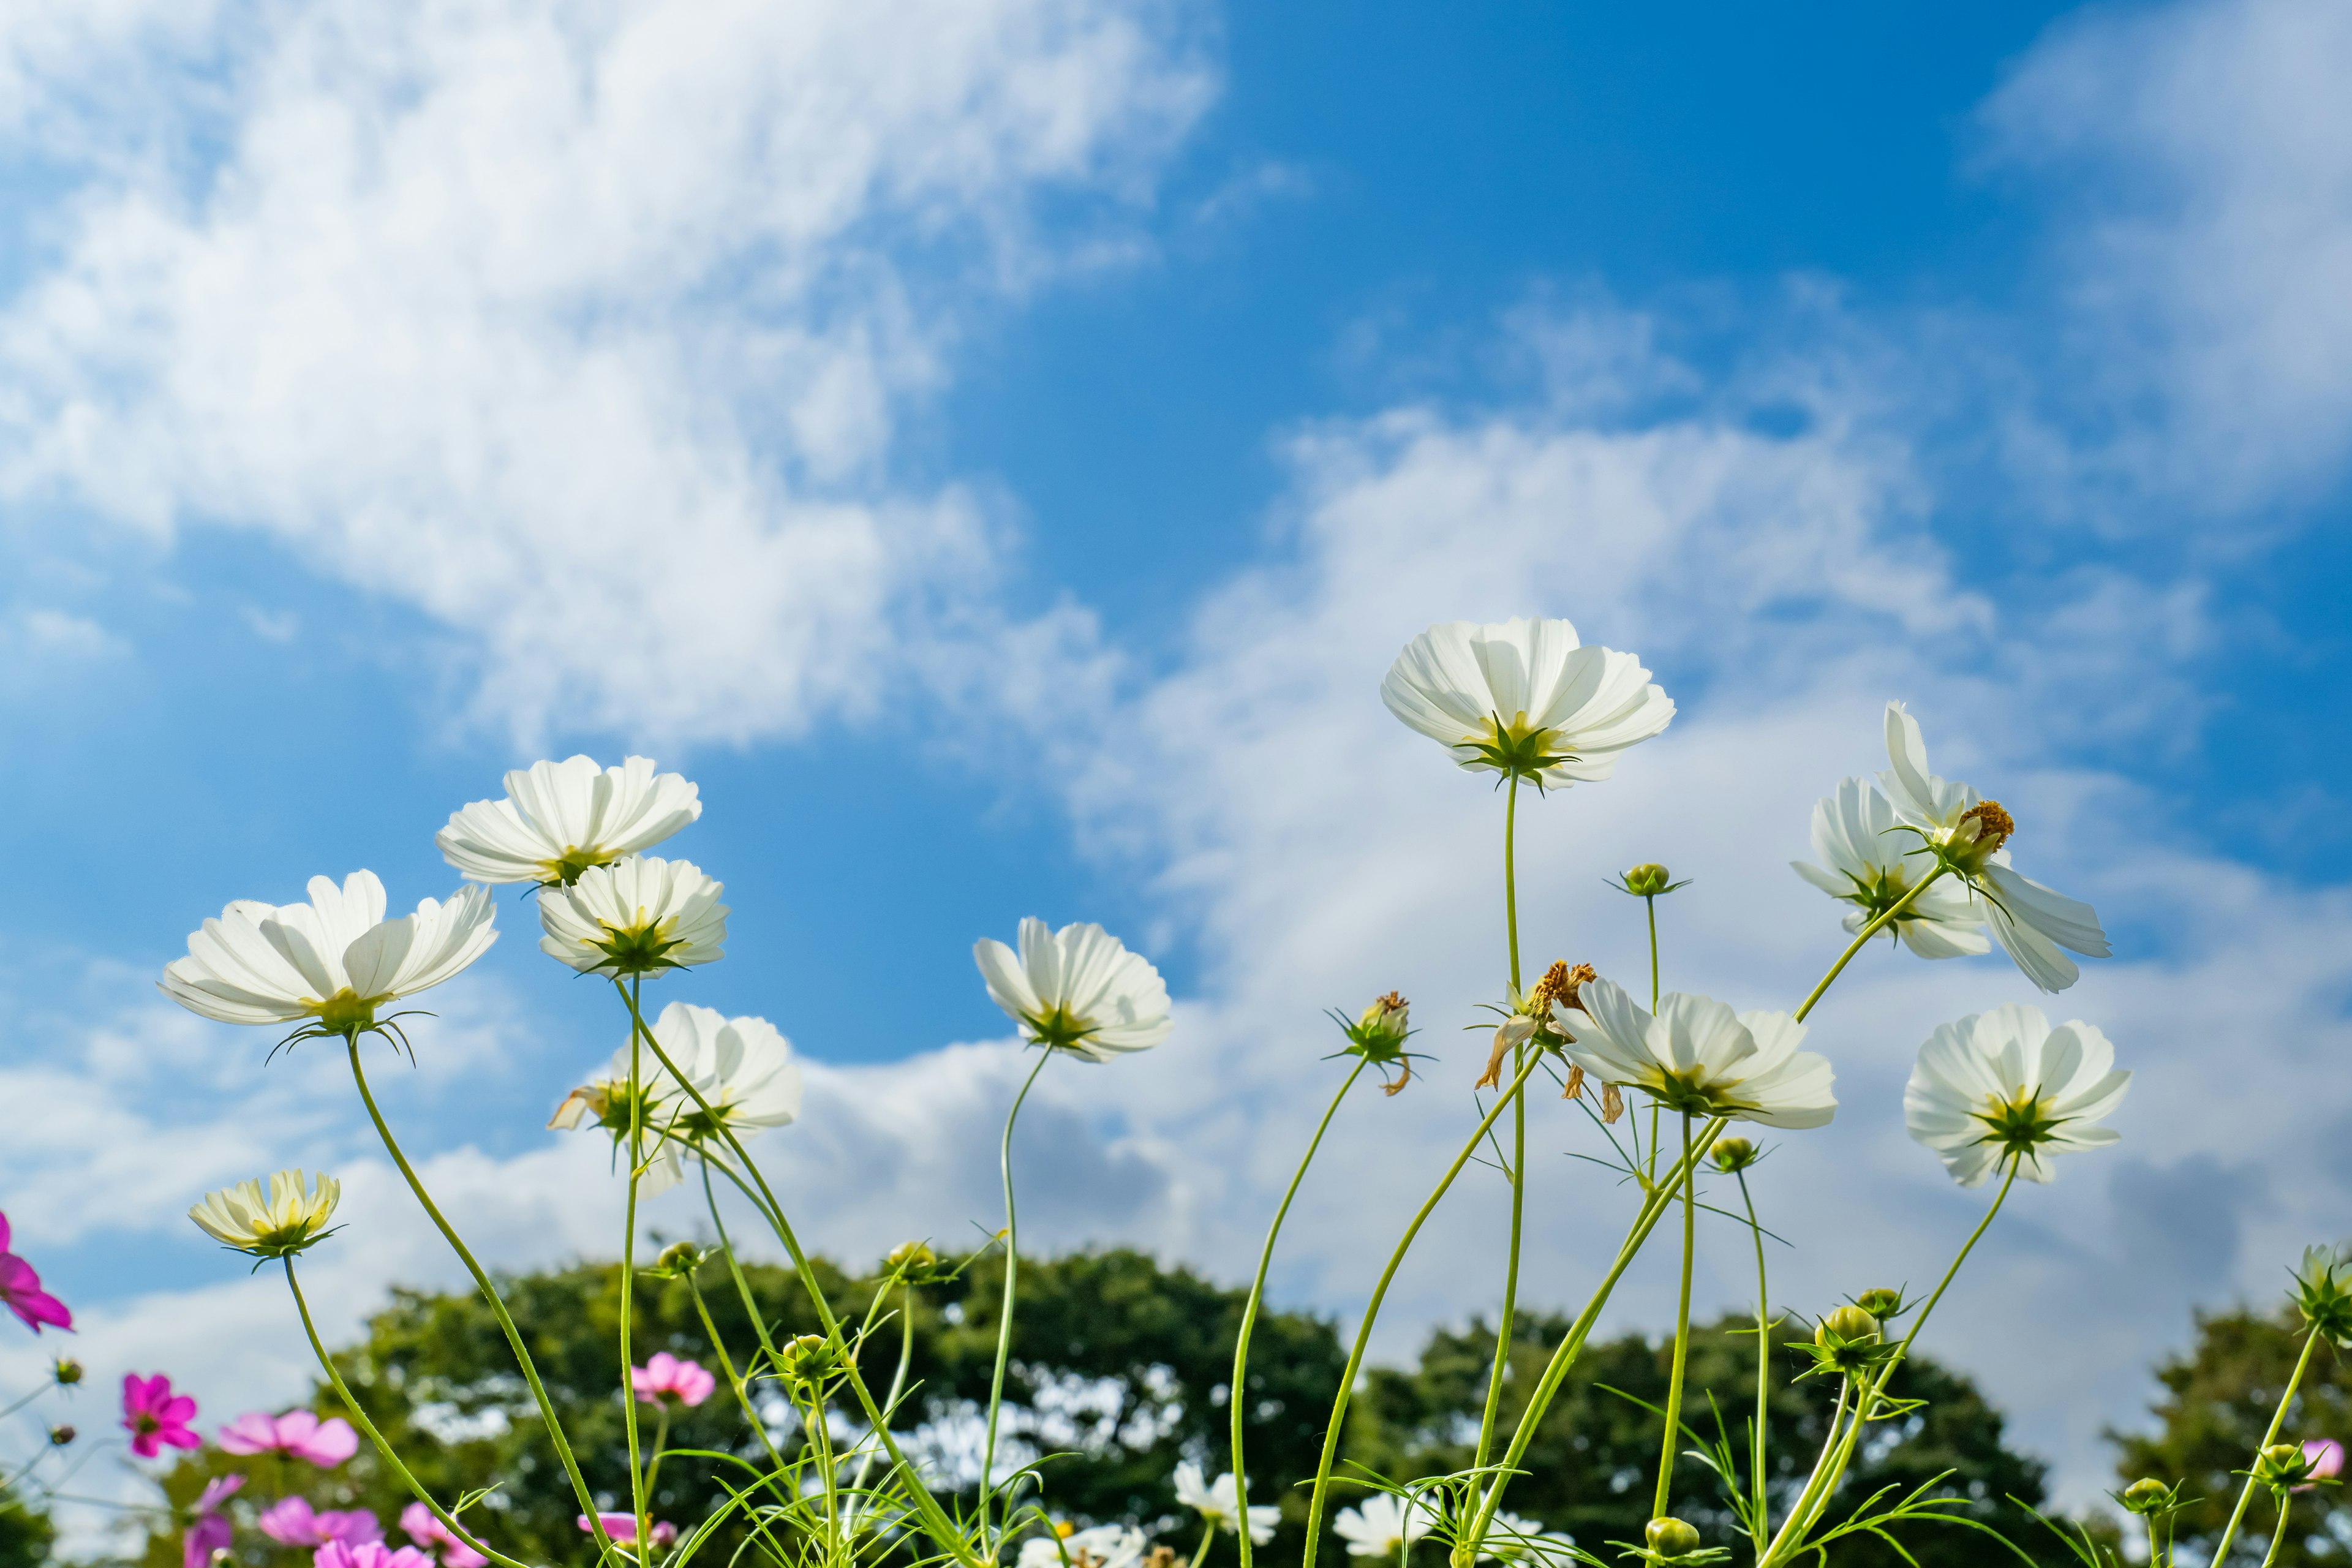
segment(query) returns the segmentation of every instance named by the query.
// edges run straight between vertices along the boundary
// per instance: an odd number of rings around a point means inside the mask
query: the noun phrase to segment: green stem
[[[884,1405],[886,1416],[895,1415],[911,1364],[914,1342],[913,1283],[908,1279],[902,1287],[902,1340],[900,1354]],[[876,1450],[867,1447],[861,1455],[858,1468],[852,1479],[849,1520],[854,1521]]]
[[[1527,1101],[1523,1094],[1513,1101],[1513,1152],[1507,1175],[1509,1186],[1509,1220],[1505,1287],[1499,1315],[1489,1382],[1473,1466],[1484,1467],[1490,1452],[1515,1334],[1516,1294],[1521,1266],[1525,1195]],[[1512,777],[1507,798],[1505,842],[1505,864],[1511,996],[1515,1006],[1519,1003],[1522,973],[1515,892],[1515,823],[1517,778]],[[1514,1072],[1525,1064],[1528,1047],[1524,1042],[1514,1049]]]
[[[1669,1172],[1665,1184],[1651,1186],[1610,1269],[1554,1352],[1517,1423],[1512,1441],[1496,1469],[1474,1524],[1466,1548],[1470,1561],[1475,1559],[1508,1481],[1515,1474],[1544,1415],[1622,1275],[1640,1250],[1672,1200],[1664,1196],[1707,1152],[1728,1123],[1728,1118],[1717,1117],[1709,1120],[1683,1163]]]
[[[1542,1056],[1534,1052],[1475,1130],[1462,1150],[1411,1221],[1384,1268],[1369,1300],[1339,1384],[1311,1490],[1303,1568],[1313,1568],[1333,1467],[1355,1381],[1388,1287],[1424,1223],[1482,1142],[1506,1106],[1517,1099]]]
[[[980,1479],[978,1516],[983,1542],[986,1537],[990,1504],[994,1488],[993,1463],[1015,1306],[1017,1272],[1017,1223],[1011,1161],[1011,1143],[1019,1111],[1052,1052],[1049,1047],[1042,1049],[1035,1066],[1029,1072],[1009,1111],[1000,1147],[1000,1168],[1005,1205],[1004,1271],[997,1342],[986,1420],[982,1470]]]
[[[748,1389],[726,1349],[697,1281],[690,1272],[685,1277],[691,1300],[730,1387],[747,1420],[770,1455],[772,1463],[781,1470],[784,1462],[749,1396]]]
[[[1248,1528],[1248,1474],[1244,1455],[1244,1415],[1246,1405],[1246,1371],[1250,1343],[1276,1244],[1288,1210],[1342,1100],[1370,1062],[1361,1056],[1338,1089],[1311,1138],[1269,1226],[1238,1330],[1228,1396],[1231,1434],[1231,1458],[1239,1519],[1244,1526],[1238,1533],[1241,1568],[1252,1568],[1253,1547]]]
[[[282,1258],[287,1279],[309,1342],[338,1396],[392,1472],[465,1545],[507,1568],[530,1568],[525,1563],[499,1552],[477,1539],[452,1513],[443,1508],[413,1475],[352,1394],[317,1331],[295,1273],[293,1257]]]
[[[1217,1523],[1212,1519],[1206,1523],[1201,1542],[1191,1560],[1190,1568],[1201,1568],[1214,1537]],[[1241,1532],[1245,1540],[1247,1532],[1245,1529]]]
[[[2263,1568],[2270,1568],[2276,1562],[2283,1545],[2291,1514],[2291,1499],[2284,1496],[2279,1500],[2279,1519],[2269,1549],[2263,1560]]]
[[[1651,1011],[1654,1015],[1659,1005],[1661,971],[1656,921],[1654,895],[1645,895],[1651,966]]]
[[[646,1499],[646,1510],[648,1513],[657,1488],[658,1470],[664,1455],[670,1415],[667,1401],[664,1399],[656,1405],[656,1429],[653,1444],[647,1457],[644,1488]]]
[[[1887,909],[1864,925],[1792,1015],[1795,1021],[1801,1022],[1855,954],[1871,940],[1902,914],[1927,888],[1946,873],[1946,868],[1939,865]]]
[[[1516,906],[1515,836],[1516,808],[1518,777],[1515,773],[1510,779],[1507,791],[1505,843],[1505,878],[1510,986],[1516,1001],[1521,984],[1521,965]]]
[[[632,975],[627,1001],[631,1018],[629,1081],[630,1120],[628,1132],[629,1163],[625,1215],[624,1254],[618,1319],[618,1333],[626,1446],[637,1542],[650,1542],[649,1478],[642,1468],[632,1340],[634,1298],[635,1221],[643,1158],[643,1104],[641,1063],[640,991],[642,977]]]
[[[518,1327],[488,1277],[432,1198],[392,1132],[367,1084],[354,1031],[346,1037],[349,1060],[360,1096],[382,1141],[424,1210],[468,1271],[503,1331],[535,1400],[552,1445],[585,1514],[601,1555],[610,1555],[615,1549],[598,1517],[593,1499]]]
[[[1771,1342],[1769,1338],[1769,1288],[1763,1237],[1743,1169],[1737,1173],[1755,1247],[1759,1280],[1757,1331],[1759,1340],[1756,1410],[1751,1438],[1751,1470],[1754,1523],[1751,1539],[1760,1550],[1769,1532],[1769,1497],[1766,1479],[1767,1435]]]
[[[2313,1331],[2307,1332],[2305,1345],[2263,1440],[2256,1447],[2257,1453],[2275,1443],[2293,1399],[2308,1366],[2320,1336]],[[2213,1568],[2220,1568],[2248,1507],[2255,1483],[2250,1474],[2211,1560]]]
[[[1685,1384],[1689,1331],[1689,1317],[1695,1250],[1695,1195],[1696,1170],[1691,1152],[1693,1142],[1690,1112],[1681,1112],[1684,1155],[1681,1186],[1685,1221],[1678,1310],[1665,1414],[1665,1426],[1652,1517],[1667,1515],[1674,1463],[1678,1448],[1680,1407]]]

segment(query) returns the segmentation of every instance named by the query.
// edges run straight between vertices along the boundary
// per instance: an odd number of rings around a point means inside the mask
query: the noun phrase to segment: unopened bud
[[[48,1440],[53,1446],[60,1447],[68,1446],[76,1440],[78,1434],[76,1428],[68,1424],[59,1424],[49,1428]]]
[[[782,1346],[776,1358],[785,1377],[811,1383],[819,1382],[834,1370],[835,1360],[830,1342],[823,1336],[812,1333],[797,1336]]]
[[[701,1261],[700,1249],[691,1242],[680,1241],[665,1247],[657,1257],[656,1266],[657,1271],[680,1276],[692,1272]]]
[[[887,1267],[894,1270],[917,1268],[929,1268],[937,1262],[935,1251],[926,1243],[921,1241],[903,1242],[890,1250],[886,1258]]]
[[[1623,886],[1628,892],[1639,896],[1655,896],[1668,890],[1671,881],[1670,874],[1665,867],[1654,863],[1644,863],[1631,868],[1622,874]]]
[[[79,1384],[84,1378],[84,1368],[79,1361],[69,1357],[59,1357],[53,1365],[53,1378],[58,1384],[69,1386]]]
[[[1817,1327],[1815,1340],[1816,1345],[1828,1345],[1832,1337],[1849,1342],[1876,1336],[1880,1331],[1878,1321],[1872,1314],[1859,1306],[1848,1305],[1834,1309],[1824,1317]]]
[[[2268,1446],[2260,1452],[2252,1468],[2252,1478],[2259,1483],[2274,1490],[2288,1490],[2308,1479],[2310,1462],[2303,1448],[2296,1444],[2282,1443]]]
[[[1753,1141],[1741,1137],[1727,1137],[1717,1140],[1711,1152],[1712,1159],[1720,1171],[1727,1174],[1738,1173],[1752,1165],[1759,1157],[1759,1152]]]
[[[1674,1558],[1694,1553],[1700,1545],[1700,1535],[1694,1526],[1676,1518],[1658,1517],[1648,1521],[1644,1533],[1645,1543],[1651,1552],[1660,1557]]]
[[[2155,1478],[2143,1478],[2127,1486],[2121,1494],[2121,1501],[2126,1510],[2136,1514],[2146,1515],[2154,1513],[2168,1506],[2172,1498],[2171,1489]]]
[[[1902,1299],[1899,1291],[1884,1288],[1877,1288],[1862,1292],[1855,1300],[1855,1304],[1864,1311],[1876,1319],[1883,1320],[1895,1315],[1902,1310]]]

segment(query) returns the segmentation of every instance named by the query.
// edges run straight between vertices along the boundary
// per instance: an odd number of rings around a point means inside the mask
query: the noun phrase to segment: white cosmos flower
[[[716,1134],[722,1126],[740,1139],[796,1120],[803,1094],[803,1074],[788,1042],[770,1022],[755,1016],[729,1018],[712,1009],[674,1001],[649,1026],[655,1040],[702,1099],[699,1104],[650,1048],[637,1047],[635,1067],[644,1108],[638,1119],[643,1148],[648,1163],[639,1190],[649,1196],[683,1178],[682,1152],[691,1151],[725,1161],[725,1146]],[[550,1128],[577,1129],[591,1116],[625,1148],[629,1136],[632,1045],[623,1043],[598,1076],[568,1095],[549,1122]]]
[[[1899,829],[1892,803],[1860,778],[1842,780],[1836,794],[1816,803],[1811,840],[1822,867],[1793,860],[1791,866],[1806,881],[1855,908],[1843,918],[1843,929],[1853,933],[1894,906],[1937,864],[1913,834]],[[1965,883],[1948,876],[1936,880],[1895,921],[1895,932],[1917,956],[1932,959],[1984,953],[1990,945],[1981,930],[1984,912]]]
[[[1405,1547],[1427,1535],[1434,1521],[1423,1505],[1415,1504],[1409,1511],[1403,1500],[1391,1493],[1370,1493],[1357,1506],[1341,1510],[1333,1523],[1336,1532],[1348,1541],[1349,1554],[1373,1558],[1395,1558]]]
[[[1034,916],[1021,922],[1018,952],[997,941],[982,938],[973,952],[992,1000],[1019,1024],[1026,1039],[1051,1048],[1066,1048],[1097,1062],[1163,1042],[1172,1027],[1167,986],[1154,967],[1094,923],[1070,924],[1055,932]]]
[[[547,888],[539,898],[543,931],[541,950],[583,973],[604,973],[617,976],[642,975],[712,962],[722,956],[729,908],[718,901],[723,887],[689,862],[633,856],[612,865],[589,868],[569,888]]]
[[[1018,1568],[1061,1568],[1066,1560],[1072,1568],[1131,1568],[1143,1558],[1148,1541],[1140,1529],[1115,1523],[1072,1531],[1067,1524],[1055,1524],[1054,1537],[1035,1536],[1024,1541],[1017,1560]]]
[[[1234,1475],[1229,1472],[1219,1475],[1213,1481],[1205,1481],[1200,1465],[1185,1460],[1177,1466],[1173,1479],[1179,1504],[1195,1510],[1206,1521],[1231,1533],[1239,1533],[1240,1489]],[[1261,1545],[1270,1541],[1279,1521],[1280,1510],[1277,1505],[1252,1505],[1247,1510],[1251,1542]]]
[[[236,900],[188,938],[188,955],[167,965],[160,984],[167,995],[202,1016],[229,1023],[257,1025],[309,1021],[325,1033],[346,1034],[375,1027],[377,1007],[445,982],[470,964],[497,940],[488,889],[467,885],[446,902],[424,899],[413,914],[386,921],[384,888],[370,870],[352,872],[341,887],[323,876],[310,879],[310,902],[274,907],[256,900]]]
[[[321,1238],[340,1198],[338,1181],[321,1173],[313,1190],[300,1169],[272,1173],[266,1196],[260,1180],[248,1180],[213,1193],[189,1210],[189,1218],[208,1235],[229,1247],[262,1258],[296,1255]]]
[[[656,773],[653,761],[633,755],[617,767],[602,768],[583,754],[560,762],[543,761],[505,775],[506,799],[471,803],[454,814],[435,838],[448,862],[467,877],[485,883],[569,884],[589,867],[606,864],[649,848],[698,818],[701,808],[696,785],[676,773]]]
[[[2039,989],[2054,994],[2074,984],[2080,971],[2060,948],[2092,956],[2106,957],[2111,950],[2093,909],[2012,870],[2006,844],[2016,829],[2011,816],[1997,801],[1981,800],[1969,784],[1939,778],[1929,772],[1921,729],[1900,702],[1889,702],[1885,726],[1891,768],[1878,776],[1901,820],[1920,830],[1946,861],[1979,882],[1985,921],[1993,936]]]
[[[1906,1124],[1913,1138],[1937,1152],[1959,1185],[1974,1188],[2013,1156],[2023,1176],[2043,1184],[2052,1179],[2047,1156],[2116,1143],[2120,1134],[2099,1124],[2121,1101],[2132,1075],[2115,1069],[2113,1046],[2096,1027],[2077,1019],[2052,1027],[2039,1008],[2013,1004],[1940,1026],[1922,1047],[1905,1092]]]
[[[1494,771],[1554,787],[1610,778],[1621,752],[1666,729],[1675,707],[1633,655],[1581,645],[1570,621],[1524,617],[1494,624],[1454,622],[1433,625],[1402,649],[1381,685],[1382,701],[1404,723],[1447,746],[1462,767]]]
[[[1825,1126],[1834,1115],[1833,1073],[1825,1057],[1798,1049],[1807,1029],[1787,1014],[1759,1010],[1738,1014],[1715,999],[1681,993],[1666,994],[1654,1018],[1612,982],[1596,978],[1581,984],[1578,1008],[1553,1007],[1554,1023],[1569,1039],[1563,1049],[1576,1064],[1601,1081],[1645,1089],[1671,1108],[1789,1129]]]

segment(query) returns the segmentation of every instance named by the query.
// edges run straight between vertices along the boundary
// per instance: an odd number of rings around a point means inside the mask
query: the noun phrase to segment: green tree
[[[55,1535],[54,1524],[43,1511],[12,1489],[0,1485],[0,1568],[34,1568],[49,1561]]]
[[[1507,1495],[1506,1507],[1571,1534],[1581,1548],[1606,1556],[1610,1541],[1638,1541],[1650,1511],[1664,1418],[1643,1406],[1664,1405],[1672,1342],[1633,1335],[1588,1343],[1545,1417]],[[2006,1499],[2039,1505],[2045,1494],[2042,1465],[2004,1447],[2001,1419],[1965,1377],[1916,1355],[1898,1370],[1889,1388],[1895,1397],[1929,1402],[1868,1444],[1838,1491],[1827,1518],[1840,1520],[1882,1487],[1913,1488],[1951,1471],[1937,1494],[1969,1499],[1970,1516],[1997,1528],[2038,1561],[2064,1562],[2041,1528]],[[1491,1327],[1436,1331],[1412,1371],[1377,1369],[1353,1410],[1346,1451],[1349,1459],[1397,1480],[1444,1474],[1469,1468],[1495,1347]],[[1728,1317],[1692,1331],[1684,1419],[1706,1439],[1717,1436],[1715,1407],[1744,1462],[1747,1425],[1754,1411],[1756,1355],[1752,1318]],[[1769,1410],[1769,1484],[1778,1520],[1801,1489],[1822,1446],[1837,1389],[1830,1378],[1796,1379],[1807,1363],[1787,1349],[1797,1335],[1792,1328],[1781,1332]],[[1713,1543],[1749,1555],[1712,1473],[1687,1457],[1676,1466],[1671,1508]],[[1963,1526],[1909,1523],[1896,1536],[1920,1568],[1970,1568],[2012,1555]],[[1511,1359],[1502,1427],[1507,1433],[1570,1321],[1557,1315],[1522,1316]],[[1905,1560],[1883,1541],[1854,1536],[1829,1549],[1837,1568],[1896,1568]]]
[[[2118,1474],[2124,1485],[2145,1475],[2182,1486],[2182,1496],[2198,1500],[2178,1518],[2179,1540],[2200,1544],[2195,1560],[2207,1561],[2244,1483],[2243,1475],[2268,1428],[2303,1344],[2300,1322],[2288,1309],[2272,1317],[2242,1310],[2197,1317],[2191,1349],[2159,1363],[2156,1374],[2166,1394],[2152,1408],[2159,1427],[2152,1434],[2109,1434],[2119,1448]],[[2352,1447],[2352,1367],[2330,1347],[2315,1352],[2280,1434],[2286,1442],[2327,1437]],[[2278,1568],[2317,1568],[2352,1558],[2352,1505],[2340,1488],[2322,1487],[2295,1500]],[[2278,1518],[2267,1496],[2258,1493],[2250,1505],[2229,1560],[2232,1563],[2261,1563]]]

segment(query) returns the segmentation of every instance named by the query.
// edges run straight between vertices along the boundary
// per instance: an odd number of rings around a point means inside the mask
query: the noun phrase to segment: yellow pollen
[[[1975,844],[1987,852],[1998,847],[2014,834],[2016,825],[2013,818],[1997,800],[1986,800],[1963,813],[1959,822],[1964,825],[1972,820],[1977,823]]]

